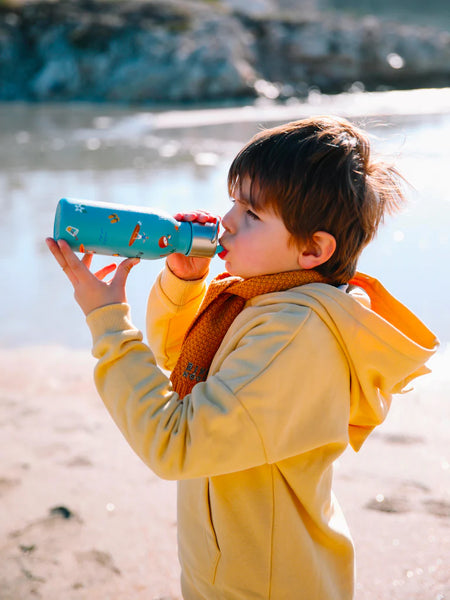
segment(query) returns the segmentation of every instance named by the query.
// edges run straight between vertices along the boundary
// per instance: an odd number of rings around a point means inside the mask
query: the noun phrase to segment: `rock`
[[[348,18],[332,19],[328,16],[323,16],[294,21],[268,19],[251,22],[256,29],[255,36],[258,46],[256,54],[259,58],[257,69],[264,79],[290,84],[297,88],[303,84],[317,86],[325,92],[345,91],[355,81],[363,82],[368,89],[374,89],[378,86],[405,87],[424,87],[436,85],[447,85],[450,81],[450,34],[427,29],[382,22],[374,18],[358,20]],[[396,61],[390,60],[394,56],[398,57]]]
[[[20,6],[0,5],[0,100],[65,101],[74,100],[137,103],[175,103],[235,100],[268,93],[268,97],[306,93],[313,85],[326,92],[338,92],[348,89],[356,80],[369,89],[385,86],[402,88],[450,85],[450,34],[432,29],[385,22],[375,18],[332,17],[306,8],[311,3],[307,0],[292,14],[279,9],[290,5],[288,1],[260,0],[254,4],[238,0],[64,0],[57,1],[37,0]]]

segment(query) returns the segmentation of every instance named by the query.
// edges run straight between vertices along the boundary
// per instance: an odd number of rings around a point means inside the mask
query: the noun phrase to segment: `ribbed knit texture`
[[[234,320],[244,307],[246,301],[258,295],[285,290],[298,286],[310,283],[327,283],[327,279],[314,270],[297,270],[286,272],[257,276],[245,279],[224,273],[217,276],[210,284],[204,299],[194,320],[187,331],[183,343],[180,355],[171,375],[171,380],[174,388],[181,398],[190,392],[196,383],[206,380],[211,363],[227,331]]]

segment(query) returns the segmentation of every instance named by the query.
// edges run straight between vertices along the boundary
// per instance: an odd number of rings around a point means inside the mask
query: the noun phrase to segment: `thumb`
[[[126,282],[129,274],[131,270],[134,266],[140,262],[140,258],[134,257],[132,258],[128,258],[121,262],[118,267],[113,279],[114,285],[121,287],[125,287]]]

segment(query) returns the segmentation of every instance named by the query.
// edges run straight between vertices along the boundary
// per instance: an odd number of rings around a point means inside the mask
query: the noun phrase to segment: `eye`
[[[254,220],[259,220],[259,218],[252,210],[248,209],[246,212],[247,216]]]

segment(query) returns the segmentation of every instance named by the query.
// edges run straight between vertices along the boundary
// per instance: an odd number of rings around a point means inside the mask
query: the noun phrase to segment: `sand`
[[[60,347],[0,349],[0,421],[1,443],[0,492],[0,600],[133,600],[180,599],[176,538],[175,483],[159,480],[134,454],[120,435],[97,395],[91,378],[94,361],[87,350],[81,351]],[[335,489],[348,520],[356,544],[358,581],[356,600],[450,600],[450,528],[448,401],[450,353],[441,351],[434,363],[435,372],[418,382],[414,391],[395,398],[388,420],[369,439],[358,454],[349,449],[337,464]]]

